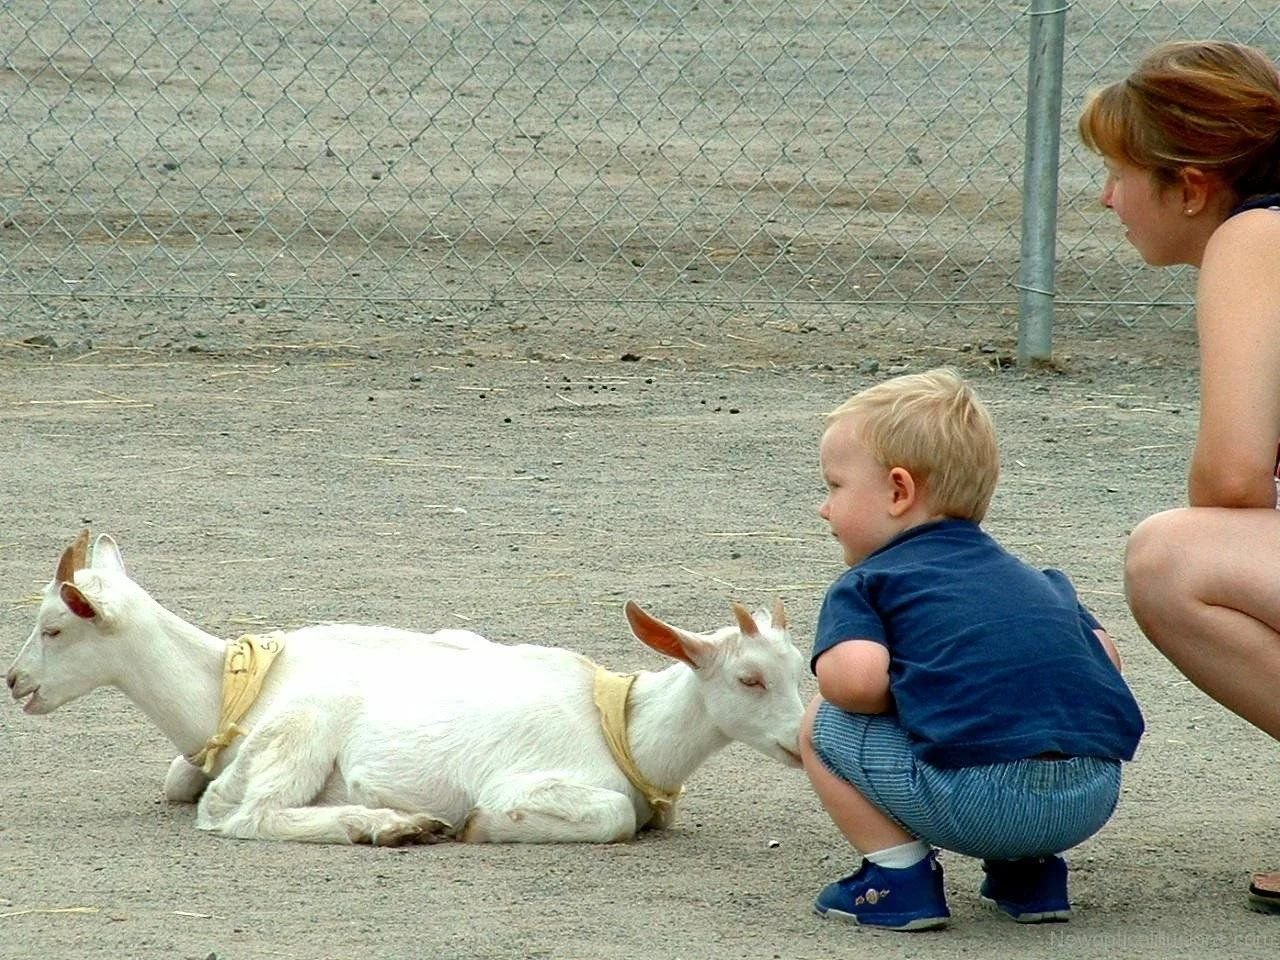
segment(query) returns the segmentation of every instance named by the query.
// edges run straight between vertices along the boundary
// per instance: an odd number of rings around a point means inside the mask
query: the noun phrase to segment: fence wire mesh
[[[413,322],[463,316],[576,313],[597,322],[657,314],[676,324],[696,314],[729,315],[757,324],[912,324],[938,338],[993,315],[1015,326],[1029,21],[1023,4],[982,0],[600,0],[463,0],[432,6],[413,0],[191,0],[145,4],[123,0],[12,0],[0,6],[0,297],[13,317],[52,311],[116,311],[214,319],[299,309]],[[1178,36],[1224,36],[1280,50],[1274,11],[1262,2],[1077,2],[1068,12],[1057,299],[1060,322],[1133,323],[1150,313],[1175,323],[1187,314],[1188,276],[1144,269],[1096,200],[1101,164],[1076,145],[1073,120],[1088,89],[1123,74],[1152,41]]]

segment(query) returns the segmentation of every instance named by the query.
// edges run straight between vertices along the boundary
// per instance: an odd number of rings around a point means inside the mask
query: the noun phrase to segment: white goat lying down
[[[7,685],[28,714],[46,714],[102,685],[118,687],[182,752],[169,767],[164,793],[171,801],[198,802],[197,827],[229,837],[384,845],[455,838],[471,842],[608,842],[632,839],[639,828],[669,826],[681,784],[715,750],[736,739],[790,766],[798,766],[797,739],[803,710],[799,689],[804,660],[789,639],[781,601],[769,617],[734,605],[736,624],[705,635],[668,626],[629,601],[624,609],[637,638],[676,661],[662,671],[638,673],[628,693],[624,679],[563,648],[497,644],[462,629],[417,633],[378,626],[324,624],[266,637],[266,647],[280,650],[262,679],[261,692],[229,735],[224,700],[224,660],[230,668],[229,645],[166,610],[128,577],[114,540],[99,535],[87,566],[88,530],[64,552],[41,604],[34,629],[7,673]],[[625,729],[600,723],[610,691]]]

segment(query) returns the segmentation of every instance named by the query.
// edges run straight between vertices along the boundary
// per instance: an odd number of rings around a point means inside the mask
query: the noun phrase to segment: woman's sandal
[[[1280,913],[1280,872],[1267,872],[1252,875],[1248,890],[1248,899],[1250,908],[1257,911],[1267,913]]]

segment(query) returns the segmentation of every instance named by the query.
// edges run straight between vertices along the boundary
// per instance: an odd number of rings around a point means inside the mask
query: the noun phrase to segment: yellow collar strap
[[[256,700],[270,666],[283,647],[283,634],[277,631],[260,636],[247,634],[228,644],[225,653],[222,687],[222,704],[216,732],[198,753],[189,759],[192,764],[200,767],[206,775],[211,775],[219,753],[245,732],[237,725]]]
[[[653,811],[652,819],[664,822],[668,820],[675,802],[682,792],[681,786],[669,791],[653,785],[640,772],[630,751],[627,733],[627,709],[630,690],[636,678],[635,674],[625,675],[617,674],[597,665],[594,676],[594,701],[600,713],[603,732],[613,758],[630,783],[643,795]]]

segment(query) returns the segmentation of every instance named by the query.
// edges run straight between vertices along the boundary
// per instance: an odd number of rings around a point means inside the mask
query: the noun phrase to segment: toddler
[[[950,919],[936,847],[983,859],[982,897],[1021,924],[1069,919],[1067,864],[1060,854],[1099,831],[1114,811],[1120,791],[1121,761],[1132,759],[1144,726],[1139,707],[1122,677],[1115,645],[1060,571],[1034,569],[1007,551],[980,527],[999,474],[997,443],[991,417],[967,384],[951,370],[896,377],[857,394],[831,414],[819,448],[827,495],[819,511],[841,548],[848,570],[829,588],[820,611],[811,663],[820,690],[806,714],[801,746],[806,771],[828,815],[864,858],[858,871],[823,888],[814,905],[820,915],[898,931],[940,927]]]

